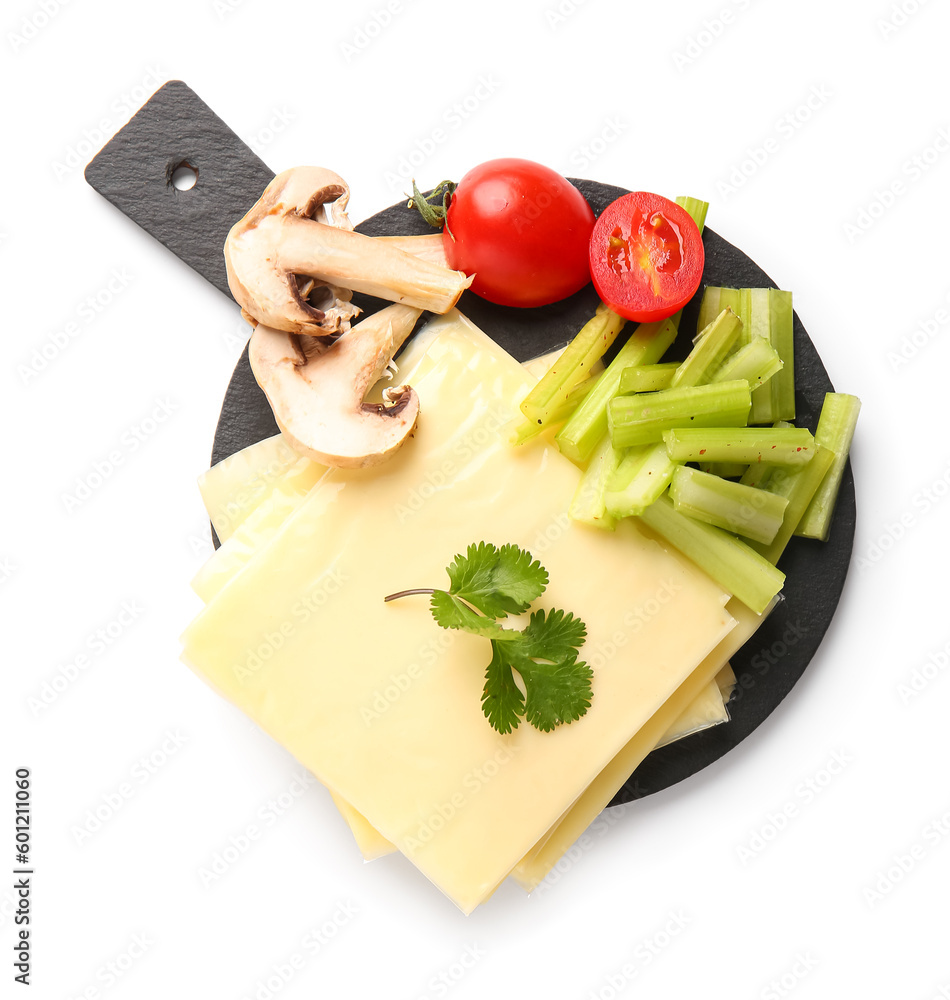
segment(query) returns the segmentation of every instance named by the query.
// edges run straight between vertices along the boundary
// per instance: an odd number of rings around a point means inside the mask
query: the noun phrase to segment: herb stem
[[[421,588],[417,589],[407,589],[384,597],[384,602],[389,602],[406,596],[424,594],[431,595],[435,593],[434,588]]]

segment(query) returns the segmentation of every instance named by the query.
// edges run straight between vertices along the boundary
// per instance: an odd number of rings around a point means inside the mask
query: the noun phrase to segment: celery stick
[[[626,321],[601,302],[594,315],[584,326],[564,350],[548,371],[532,389],[519,406],[527,419],[543,427],[551,422],[554,414],[572,387],[589,375],[592,365],[600,359],[613,343]]]
[[[816,443],[835,452],[835,460],[810,503],[794,534],[824,540],[828,537],[835,504],[862,402],[856,396],[829,392],[825,397],[815,435]]]
[[[620,464],[622,453],[612,447],[609,437],[605,436],[593,455],[579,483],[569,508],[570,519],[596,527],[614,530],[616,523],[615,518],[606,512],[604,500],[607,482]]]
[[[702,471],[727,479],[738,479],[743,476],[749,467],[742,463],[707,462],[709,463],[699,463],[699,466]]]
[[[621,448],[661,441],[664,433],[672,428],[714,428],[743,427],[746,422],[750,401],[749,385],[743,380],[712,385],[683,387],[629,396],[618,396],[611,400],[608,409],[610,432],[614,447]],[[733,460],[731,455],[726,460]]]
[[[766,461],[750,463],[741,476],[739,481],[743,485],[761,489],[766,487],[769,479],[772,474],[779,466]]]
[[[679,362],[668,362],[655,364],[631,366],[623,370],[618,392],[622,395],[640,392],[654,391],[669,388],[674,374],[679,366]]]
[[[737,312],[741,318],[743,325],[743,335],[740,340],[740,344],[746,344],[751,338],[751,333],[746,331],[747,327],[750,332],[752,325],[752,288],[740,288],[738,291],[738,305]]]
[[[775,289],[769,289],[770,324],[770,340],[783,362],[783,369],[770,380],[769,387],[772,405],[771,420],[793,420],[795,416],[793,311],[792,292]]]
[[[757,387],[765,383],[783,368],[783,362],[768,340],[760,336],[756,336],[728,357],[713,373],[708,381],[715,382],[742,378],[749,382],[754,394]]]
[[[669,496],[663,496],[639,515],[645,524],[702,569],[720,586],[744,603],[757,614],[761,614],[784,584],[784,574],[747,544],[728,532],[677,512]]]
[[[751,288],[748,295],[749,310],[747,326],[748,341],[755,337],[759,337],[769,340],[771,335],[773,296],[776,290],[771,288]],[[779,293],[784,295],[789,293]]]
[[[557,434],[555,439],[561,452],[577,465],[587,461],[608,430],[607,406],[612,397],[616,395],[624,369],[631,366],[657,363],[675,339],[680,313],[660,322],[640,325],[620,349],[614,359],[601,375],[597,383]]]
[[[773,373],[766,386],[753,384],[752,403],[749,420],[750,424],[769,424],[779,419],[793,419],[795,414],[794,393],[794,357],[792,296],[790,292],[769,288],[748,288],[738,289],[718,288],[706,287],[700,311],[700,327],[710,319],[713,305],[720,310],[728,307],[737,313],[743,325],[738,341],[741,349],[759,336],[768,340],[783,363],[781,370]],[[746,377],[740,372],[732,372],[728,377]]]
[[[720,290],[719,307],[720,311],[729,307],[734,312],[741,317],[740,290],[733,288],[723,288]]]
[[[782,419],[793,419],[795,414],[794,397],[794,355],[792,339],[792,293],[771,288],[749,290],[754,294],[752,328],[756,334],[767,337],[783,362],[782,372],[772,377],[767,388],[761,387],[753,391],[753,398],[750,423],[763,424]]]
[[[566,420],[595,385],[601,373],[597,372],[585,379],[568,390],[563,400],[552,413],[549,420],[542,425],[523,418],[516,418],[511,422],[508,440],[509,444],[519,446],[527,443],[548,429]]]
[[[694,338],[694,342],[698,340],[702,333],[721,311],[720,303],[722,288],[715,286],[705,287],[697,321],[697,333]]]
[[[672,379],[671,388],[700,385],[709,381],[709,375],[718,369],[734,345],[739,335],[742,325],[737,315],[731,309],[727,308],[722,310],[704,330],[685,360],[678,367]]]
[[[835,454],[831,449],[817,445],[812,461],[805,465],[792,469],[775,469],[767,485],[768,490],[786,498],[788,502],[782,525],[772,542],[766,546],[758,543],[752,543],[769,562],[777,563],[812,499],[835,460]]]
[[[705,218],[709,207],[709,203],[702,200],[687,196],[680,196],[676,198],[676,203],[686,210],[696,224],[701,234],[704,228]]]
[[[743,485],[753,486],[757,488],[765,488],[770,477],[775,470],[784,467],[765,461],[750,464],[741,476],[740,481]],[[772,425],[777,428],[793,428],[793,424],[787,421],[777,421]]]
[[[779,495],[734,483],[686,466],[677,466],[672,478],[670,493],[676,511],[762,543],[771,543],[782,524],[788,500]]]
[[[618,518],[639,514],[659,498],[669,485],[678,466],[669,459],[664,443],[660,443],[629,449],[615,472],[608,481],[604,499],[607,512]]]
[[[803,465],[811,460],[815,451],[814,438],[806,428],[742,428],[734,429],[730,426],[719,427],[707,425],[678,428],[665,431],[663,437],[672,460],[682,462],[691,461],[756,463],[765,461],[779,465]]]

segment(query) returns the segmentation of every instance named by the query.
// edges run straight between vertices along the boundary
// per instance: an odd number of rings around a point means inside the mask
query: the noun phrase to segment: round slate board
[[[677,741],[650,754],[620,790],[611,804],[631,801],[667,787],[704,768],[741,742],[770,715],[805,671],[833,617],[849,567],[855,523],[854,485],[849,463],[842,483],[830,539],[826,544],[794,537],[779,564],[787,576],[782,600],[753,637],[731,660],[738,682],[730,707],[731,721]],[[523,310],[495,305],[465,291],[458,308],[519,361],[529,360],[568,343],[600,302],[591,284],[566,300],[537,309]],[[229,384],[216,430],[212,458],[213,463],[278,432],[266,398],[253,379],[245,349]],[[814,431],[825,393],[834,390],[819,357],[796,314],[794,321],[797,425]],[[704,285],[732,287],[777,287],[767,274],[739,250],[706,227],[703,236],[705,251]],[[415,211],[400,202],[355,227],[368,235],[424,234],[433,232]],[[627,190],[586,180],[573,180],[597,214]],[[685,309],[678,338],[670,355],[686,356],[695,328],[701,290]],[[358,295],[353,297],[368,315],[386,304],[380,300]]]

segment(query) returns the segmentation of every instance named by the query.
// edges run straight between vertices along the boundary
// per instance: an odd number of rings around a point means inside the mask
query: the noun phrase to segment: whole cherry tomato
[[[449,266],[475,276],[471,291],[492,302],[507,306],[534,307],[554,302],[573,294],[590,281],[589,245],[595,214],[580,191],[554,170],[525,159],[503,158],[485,162],[466,173],[457,185],[446,182],[439,186],[445,200],[443,243]],[[441,210],[435,209],[437,219],[442,220]]]

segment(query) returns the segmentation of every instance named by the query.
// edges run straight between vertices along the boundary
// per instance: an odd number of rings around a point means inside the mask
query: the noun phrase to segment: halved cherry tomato
[[[472,291],[492,302],[507,306],[534,307],[561,300],[589,283],[589,244],[595,214],[580,191],[554,170],[525,159],[505,158],[485,162],[466,173],[450,195],[442,238],[449,266],[475,276]]]
[[[634,192],[622,196],[609,205],[599,217],[593,229],[590,245],[590,270],[595,287],[602,300],[614,311],[631,321],[652,322],[668,317],[682,308],[699,288],[704,266],[704,249],[701,234],[689,214],[673,201],[653,193]]]

